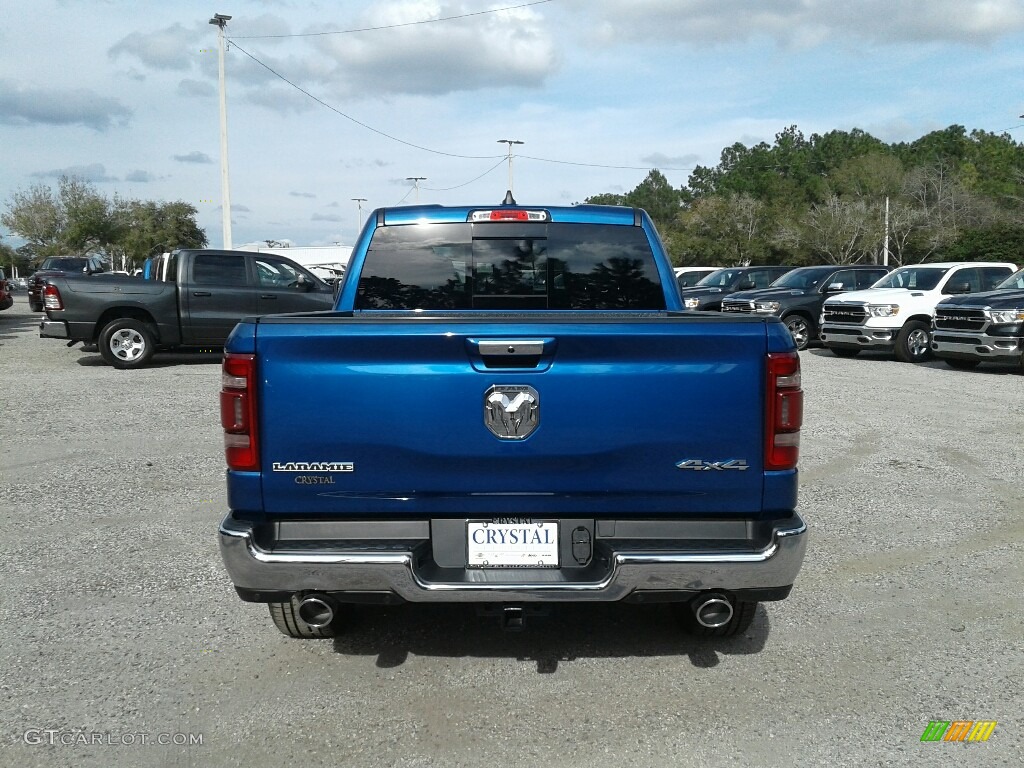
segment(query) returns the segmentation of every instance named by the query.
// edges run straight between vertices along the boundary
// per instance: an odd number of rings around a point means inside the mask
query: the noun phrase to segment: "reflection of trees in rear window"
[[[516,239],[478,239],[473,241],[473,294],[478,295],[499,295],[503,296],[543,294],[546,290],[547,274],[547,240],[540,237]]]
[[[664,296],[647,237],[640,228],[603,225],[539,224],[502,224],[459,224],[419,225],[378,229],[363,265],[356,305],[358,309],[664,309]]]
[[[444,286],[438,286],[430,288],[404,283],[397,279],[378,276],[361,277],[357,305],[357,309],[437,309],[454,310],[471,308],[463,286],[451,281]]]

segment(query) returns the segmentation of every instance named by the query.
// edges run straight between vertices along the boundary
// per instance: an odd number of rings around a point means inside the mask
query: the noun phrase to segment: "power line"
[[[311,37],[385,30],[411,26],[443,22],[479,16],[506,11],[519,9],[551,2],[553,0],[533,0],[535,1],[518,5],[433,19],[428,19],[417,21],[370,27],[323,32],[285,34],[281,35],[266,35],[233,37],[230,39],[276,39],[300,37]]]
[[[345,113],[311,93],[281,74],[235,42],[235,38],[231,38],[232,46],[279,79],[322,106],[355,124],[378,135],[406,146],[433,154],[460,159],[479,160],[501,158],[503,163],[507,160],[506,155],[496,155],[474,156],[445,152],[420,145],[401,139],[369,125]],[[654,166],[634,166],[587,163],[520,155],[516,157],[535,161],[585,167],[622,170],[651,170]],[[660,167],[661,170],[672,171],[693,171],[693,168]]]
[[[446,152],[429,148],[398,138],[364,123],[334,107],[285,77],[237,44],[232,41],[234,47],[260,66],[289,85],[324,107],[344,118],[376,134],[409,147],[430,153],[460,159],[495,159],[496,155],[480,156],[470,156]]]
[[[434,191],[445,192],[461,188],[473,183],[483,178],[491,173],[505,163],[505,158],[502,158],[499,162],[480,175],[464,183],[450,187],[444,188],[432,188],[422,187],[422,189],[429,191]]]

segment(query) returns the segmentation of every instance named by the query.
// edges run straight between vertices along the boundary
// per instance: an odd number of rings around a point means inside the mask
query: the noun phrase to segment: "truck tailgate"
[[[256,328],[257,390],[264,512],[275,515],[386,515],[437,516],[580,514],[650,515],[655,514],[733,515],[759,512],[763,489],[766,328],[750,318],[701,320],[653,314],[640,320],[506,320],[498,325],[479,319],[262,318]],[[487,397],[496,387],[536,394],[536,426],[526,437],[501,438],[486,426]],[[487,357],[497,340],[505,346],[543,350],[539,355]]]

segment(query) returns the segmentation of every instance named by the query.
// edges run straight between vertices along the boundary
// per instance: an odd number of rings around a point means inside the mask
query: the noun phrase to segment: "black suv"
[[[741,267],[723,268],[711,273],[697,282],[694,286],[680,289],[685,310],[721,310],[724,296],[740,291],[752,289],[766,288],[783,275],[792,270],[793,266],[749,266]]]
[[[722,302],[722,311],[777,315],[786,324],[798,349],[804,350],[818,335],[818,322],[825,299],[842,292],[865,289],[884,277],[890,271],[886,267],[874,265],[824,265],[793,269],[766,289],[741,291],[733,294]]]
[[[106,272],[106,265],[99,256],[62,256],[46,258],[39,268],[31,277],[28,282],[28,301],[30,309],[37,312],[43,311],[42,289],[46,279],[51,276],[62,275],[66,273],[78,273],[93,274]]]

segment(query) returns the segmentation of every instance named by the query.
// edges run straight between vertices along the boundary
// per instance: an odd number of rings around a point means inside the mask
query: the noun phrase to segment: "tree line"
[[[633,190],[625,194],[599,194],[585,199],[587,203],[622,204],[644,208],[652,217],[674,263],[679,266],[769,264],[882,263],[887,250],[890,265],[942,260],[1024,261],[1024,147],[1007,136],[954,125],[909,143],[887,144],[858,129],[805,136],[793,125],[776,134],[773,145],[763,142],[749,147],[739,142],[723,149],[717,167],[696,166],[683,187],[673,188],[661,171],[654,170]],[[204,247],[207,233],[196,225],[196,207],[180,201],[168,203],[104,197],[81,178],[62,177],[55,191],[42,183],[13,194],[0,221],[26,243],[16,250],[0,241],[0,263],[30,269],[49,255],[101,253],[123,270],[138,266],[148,256],[177,247]]]
[[[108,199],[87,182],[77,177],[62,176],[56,190],[41,183],[12,195],[0,220],[10,231],[26,241],[16,249],[0,241],[0,264],[15,266],[21,271],[30,272],[49,256],[98,254],[107,258],[113,268],[131,271],[151,255],[180,247],[204,247],[207,243],[206,233],[196,223],[197,208],[185,202],[161,202],[125,199],[118,196]]]
[[[887,144],[858,129],[805,137],[794,125],[777,134],[772,145],[763,142],[749,148],[739,142],[724,149],[717,167],[695,167],[684,187],[674,189],[660,171],[654,170],[628,194],[600,194],[586,199],[588,203],[623,204],[645,208],[652,217],[675,264],[683,266],[764,264],[883,263],[887,248],[889,265],[937,261],[999,260],[1020,263],[1024,258],[1024,147],[1008,137],[955,125],[909,143]]]

